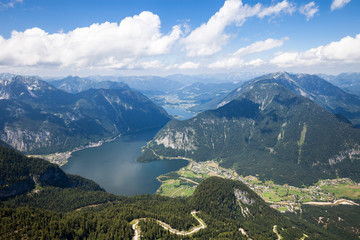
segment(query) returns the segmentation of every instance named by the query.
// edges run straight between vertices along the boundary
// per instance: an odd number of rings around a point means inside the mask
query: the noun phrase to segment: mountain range
[[[244,81],[244,76],[239,75],[217,76],[220,80],[210,76],[205,76],[201,77],[197,76],[173,75],[168,77],[141,76],[123,77],[117,77],[107,76],[109,77],[93,76],[83,78],[76,76],[69,76],[65,78],[55,80],[49,79],[48,82],[57,88],[65,91],[69,93],[78,93],[90,89],[125,89],[130,87],[142,93],[161,106],[176,107],[174,108],[185,107],[189,111],[197,113],[208,109],[207,102],[212,102],[223,98],[234,89],[240,86]]]
[[[265,76],[246,83],[241,87],[231,93],[223,101],[219,108],[201,113],[191,119],[183,121],[173,120],[160,130],[156,136],[143,149],[143,154],[138,160],[147,161],[157,159],[161,157],[181,157],[190,158],[196,161],[216,160],[223,167],[236,169],[239,174],[245,175],[256,175],[263,179],[272,179],[281,184],[287,183],[296,186],[311,184],[322,178],[349,177],[359,182],[360,177],[360,144],[360,129],[355,128],[345,117],[331,113],[308,98],[294,93],[293,85],[287,86],[274,81]],[[279,73],[275,79],[280,80],[287,78],[288,74]],[[317,82],[318,78],[310,78],[309,82]]]
[[[275,83],[284,87],[295,94],[303,96],[310,99],[327,110],[336,114],[341,114],[351,121],[355,125],[360,125],[360,98],[359,96],[348,93],[316,75],[302,74],[290,74],[286,72],[279,72],[277,73],[267,74],[246,82],[241,86],[234,90],[220,101],[213,101],[211,106],[208,106],[209,109],[214,109],[227,103],[236,98],[246,89],[254,83]]]
[[[62,79],[49,81],[49,83],[59,89],[65,91],[69,93],[78,93],[91,89],[129,89],[128,85],[122,82],[118,82],[107,80],[101,81],[97,81],[85,78],[81,78],[77,76],[69,76],[67,77]]]
[[[167,123],[170,119],[166,111],[154,103],[144,95],[127,87],[123,83],[120,88],[110,89],[91,89],[74,94],[60,90],[36,77],[11,76],[0,79],[0,139],[22,152],[40,154],[71,150],[79,146],[117,136],[125,133],[160,127]]]
[[[342,73],[336,76],[321,74],[319,76],[339,87],[347,92],[358,95],[360,95],[360,73]]]
[[[174,94],[190,101],[192,95],[202,104],[215,109],[205,111],[190,119],[182,121],[171,119],[164,110],[142,94],[119,82],[98,82],[93,79],[83,79],[75,77],[59,80],[56,87],[35,77],[28,77],[4,74],[0,78],[0,239],[130,239],[135,236],[134,229],[140,229],[142,239],[353,239],[357,239],[359,235],[360,208],[356,206],[301,206],[301,210],[283,214],[272,208],[243,182],[210,177],[198,184],[193,194],[187,198],[171,198],[157,195],[117,196],[107,193],[97,184],[90,180],[64,173],[61,168],[42,159],[27,157],[16,150],[28,153],[48,153],[68,150],[81,145],[126,133],[164,126],[144,148],[140,161],[150,161],[165,158],[184,158],[196,161],[214,160],[224,167],[234,169],[243,176],[254,175],[261,179],[296,186],[310,185],[319,179],[347,177],[360,182],[360,129],[355,127],[358,120],[358,97],[347,93],[314,75],[294,74],[281,72],[262,76],[238,86],[235,82],[227,84],[212,84],[192,83],[163,93]],[[154,92],[164,91],[165,84]],[[173,228],[172,234],[164,226]],[[145,84],[142,91],[147,92]]]

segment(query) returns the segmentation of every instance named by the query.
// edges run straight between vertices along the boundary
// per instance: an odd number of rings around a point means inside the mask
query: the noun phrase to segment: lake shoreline
[[[30,154],[25,156],[29,157],[40,158],[48,161],[57,165],[61,167],[68,163],[68,159],[72,156],[73,153],[83,150],[91,148],[99,147],[103,145],[105,143],[116,141],[118,139],[123,136],[140,133],[142,132],[155,130],[159,130],[161,128],[152,128],[148,129],[141,129],[137,131],[124,133],[123,134],[119,134],[114,137],[102,139],[97,142],[89,142],[87,145],[76,147],[72,150],[64,152],[59,152],[48,154]]]
[[[161,184],[156,178],[163,174],[176,171],[189,163],[183,159],[174,160],[169,160],[157,161],[146,163],[138,162],[137,159],[141,154],[141,149],[157,133],[158,129],[153,129],[135,133],[125,134],[119,137],[114,141],[104,143],[100,146],[86,149],[77,152],[72,155],[67,164],[61,166],[62,170],[68,174],[78,175],[94,181],[104,188],[107,192],[120,195],[130,196],[140,194],[154,194]]]
[[[99,140],[98,142],[91,142],[84,146],[81,146],[77,147],[70,151],[64,152],[56,153],[41,155],[27,155],[27,157],[30,157],[41,158],[57,165],[61,167],[68,163],[68,159],[72,156],[73,153],[90,148],[99,147],[106,143],[114,141],[120,137],[124,135],[120,134],[110,139]]]

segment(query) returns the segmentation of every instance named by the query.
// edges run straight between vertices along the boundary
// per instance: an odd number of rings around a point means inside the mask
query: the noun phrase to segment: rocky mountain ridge
[[[23,152],[37,154],[68,151],[76,147],[108,138],[112,138],[120,134],[147,129],[161,127],[170,119],[165,110],[155,104],[142,94],[128,88],[114,89],[92,89],[76,94],[71,94],[58,89],[47,83],[35,77],[14,76],[0,81],[0,91],[1,95],[0,106],[0,139],[17,149]]]
[[[355,128],[346,120],[327,111],[305,97],[297,95],[276,83],[255,82],[242,90],[237,99],[233,100],[217,109],[204,112],[191,119],[183,121],[173,120],[167,124],[143,150],[143,154],[138,160],[145,161],[157,159],[157,156],[170,157],[185,157],[197,161],[216,160],[224,167],[236,169],[239,174],[245,175],[258,175],[263,179],[273,179],[281,184],[286,183],[298,186],[314,183],[320,178],[333,178],[339,176],[350,177],[356,180],[360,179],[359,165],[360,153],[360,130]]]
[[[215,106],[211,106],[215,108],[219,107],[237,98],[245,90],[250,86],[256,83],[275,83],[281,85],[295,94],[303,96],[310,99],[327,110],[336,114],[341,114],[347,118],[355,125],[360,125],[360,97],[352,94],[348,93],[316,75],[304,74],[292,74],[285,72],[278,72],[276,73],[268,74],[255,78],[254,79],[244,83],[241,87],[237,88],[220,101],[217,102]]]

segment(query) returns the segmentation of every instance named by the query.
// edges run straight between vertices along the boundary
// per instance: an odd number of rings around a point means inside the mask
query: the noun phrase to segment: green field
[[[312,201],[325,201],[330,202],[340,198],[346,198],[354,200],[360,199],[360,185],[357,184],[349,179],[334,179],[322,180],[312,186],[302,188],[286,185],[288,184],[280,185],[274,184],[274,182],[270,180],[262,182],[256,176],[245,176],[247,177],[238,176],[233,170],[220,167],[213,161],[198,163],[190,162],[189,165],[176,172],[173,172],[159,176],[158,178],[162,183],[161,187],[158,189],[157,193],[164,196],[177,197],[188,197],[193,193],[198,183],[207,178],[213,175],[221,176],[225,178],[229,178],[242,181],[244,182],[266,201],[270,202],[297,203],[299,204]],[[290,209],[284,205],[276,208],[280,211],[289,211]]]
[[[269,192],[263,192],[263,195],[262,196],[264,200],[274,202],[278,202],[282,201],[282,197],[281,199],[275,192],[271,191]]]
[[[360,199],[360,186],[358,185],[341,185],[343,184],[336,186],[321,186],[321,188],[325,190],[339,198],[347,198],[351,199],[356,200]]]

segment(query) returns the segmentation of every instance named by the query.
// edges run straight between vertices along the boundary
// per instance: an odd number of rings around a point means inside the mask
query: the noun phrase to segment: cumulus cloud
[[[283,12],[290,14],[292,14],[295,10],[296,8],[290,3],[285,0],[281,2],[280,2],[273,6],[262,9],[257,15],[258,15],[258,17],[262,18],[266,16],[277,15]]]
[[[319,11],[319,7],[312,1],[307,4],[300,7],[299,10],[300,13],[306,16],[306,20],[308,21]]]
[[[235,24],[240,27],[245,22],[247,18],[255,16],[262,18],[268,16],[277,15],[282,12],[289,13],[293,13],[293,6],[285,0],[273,6],[265,7],[258,3],[254,6],[244,5],[241,0],[226,0],[222,8],[205,23],[191,32],[183,41],[188,56],[209,56],[219,52],[228,41],[231,35],[225,32],[226,27]]]
[[[180,69],[197,69],[200,65],[199,63],[191,62],[193,61],[189,61],[187,62],[186,62],[182,64],[181,64],[177,67]]]
[[[182,32],[180,26],[174,26],[171,32],[164,36],[160,31],[160,18],[156,15],[150,12],[145,11],[138,15],[123,19],[119,24],[107,22],[100,24],[93,24],[89,27],[77,28],[75,30],[65,33],[58,33],[50,34],[39,28],[28,29],[23,32],[13,31],[9,39],[5,39],[0,36],[0,65],[28,66],[51,65],[67,67],[72,66],[78,67],[91,66],[122,68],[136,68],[134,61],[142,57],[155,56],[169,53],[173,45],[181,36]],[[148,64],[142,63],[145,67],[158,64],[151,60]]]
[[[360,63],[360,33],[355,38],[348,36],[343,38],[337,42],[332,42],[327,45],[314,48],[308,50],[304,52],[283,52],[277,53],[275,57],[269,61],[271,63],[283,67],[304,66],[308,66],[322,64],[332,64],[355,63]]]
[[[266,62],[261,59],[257,59],[253,60],[249,62],[246,63],[247,66],[258,67],[264,64],[266,64]]]
[[[237,51],[229,56],[224,57],[208,65],[209,68],[225,68],[223,69],[237,68],[243,66],[259,66],[266,63],[264,60],[258,59],[252,60],[249,62],[245,62],[242,57],[257,53],[263,52],[269,50],[279,47],[283,45],[285,41],[289,40],[288,36],[281,39],[267,39],[263,41],[258,41],[251,44],[245,47],[241,48]]]
[[[258,41],[251,44],[245,47],[241,48],[236,52],[235,51],[235,55],[242,56],[250,55],[250,54],[262,52],[268,50],[279,47],[283,45],[285,41],[289,40],[288,36],[284,38],[280,39],[272,39],[270,38],[263,41]]]
[[[209,68],[214,69],[231,69],[235,68],[238,69],[242,67],[258,67],[264,64],[266,64],[266,62],[261,59],[255,59],[248,62],[246,62],[242,59],[237,57],[230,57],[228,58],[224,58],[208,65]]]
[[[169,70],[177,69],[184,70],[192,70],[197,69],[199,68],[201,64],[196,62],[190,61],[185,61],[187,62],[173,64],[171,65],[166,66],[166,69]]]
[[[331,5],[331,11],[344,7],[345,5],[351,1],[352,0],[333,0],[332,4]]]
[[[209,68],[222,69],[238,68],[244,65],[244,60],[238,57],[234,57],[234,56],[232,57],[224,58],[216,61],[208,65]]]

